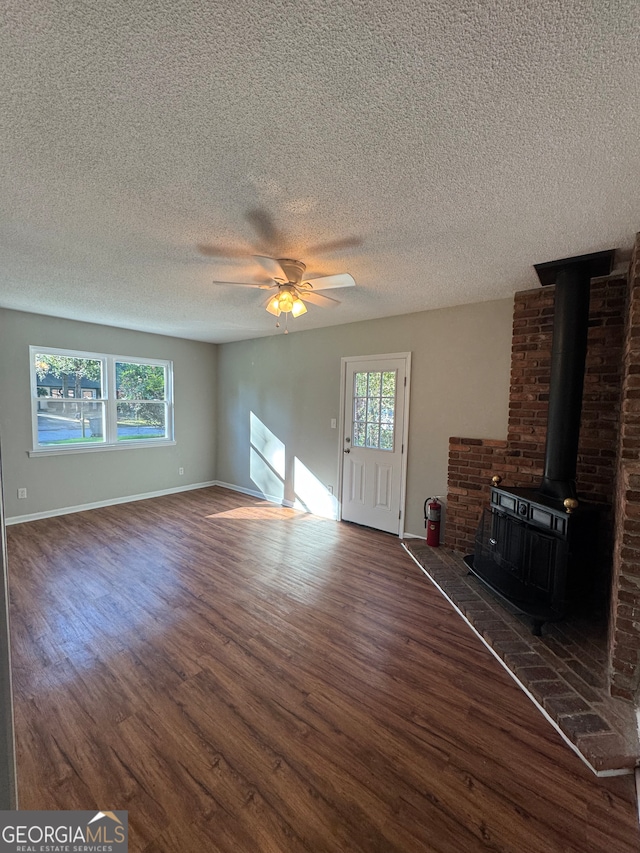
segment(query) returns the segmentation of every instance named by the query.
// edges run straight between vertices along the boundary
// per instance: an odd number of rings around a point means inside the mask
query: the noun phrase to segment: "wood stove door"
[[[558,550],[560,543],[556,537],[540,532],[533,528],[529,528],[527,538],[526,571],[526,582],[532,587],[543,593],[551,598],[554,591],[554,581],[558,564]]]
[[[525,527],[522,523],[500,513],[494,512],[492,520],[492,536],[491,543],[494,547],[493,556],[495,563],[510,574],[514,578],[520,581],[524,580]]]
[[[527,522],[493,509],[490,513],[490,531],[486,543],[476,553],[476,567],[479,575],[514,603],[521,606],[525,604],[547,606],[554,610],[563,607],[566,583],[566,541],[543,531]]]

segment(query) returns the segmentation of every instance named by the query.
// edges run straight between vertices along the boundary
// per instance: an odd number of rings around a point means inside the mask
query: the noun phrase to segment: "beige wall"
[[[445,493],[449,436],[504,438],[506,433],[510,359],[512,300],[491,302],[301,332],[219,346],[0,309],[0,436],[2,441],[6,511],[8,519],[216,480],[257,492],[262,484],[251,478],[250,413],[273,434],[273,442],[283,444],[283,499],[293,501],[293,467],[296,456],[322,486],[338,487],[341,456],[340,432],[329,425],[340,413],[340,369],[342,357],[410,351],[412,355],[411,400],[409,433],[406,532],[423,535],[422,507],[426,496]],[[173,360],[176,386],[176,446],[29,458],[31,431],[28,348],[30,344]],[[17,488],[25,486],[29,499],[17,501]],[[185,467],[185,476],[178,476],[178,467]]]
[[[215,479],[215,393],[217,349],[214,345],[37,315],[0,309],[0,430],[6,515],[7,519],[130,496],[182,487]],[[175,446],[154,447],[36,457],[27,456],[31,445],[31,426],[29,360],[29,345],[61,348],[172,360],[174,364],[175,396]],[[28,500],[17,500],[17,487],[27,487]],[[183,477],[178,474],[178,467],[186,469]]]
[[[408,462],[406,533],[423,535],[423,503],[432,494],[446,495],[448,439],[452,436],[506,438],[513,300],[502,300],[452,308],[221,345],[218,354],[218,431],[217,480],[252,490],[259,490],[251,476],[250,419],[252,412],[284,446],[284,499],[293,501],[293,459],[298,457],[322,485],[337,488],[342,445],[338,431],[330,428],[330,420],[339,417],[341,357],[412,351],[412,364]]]

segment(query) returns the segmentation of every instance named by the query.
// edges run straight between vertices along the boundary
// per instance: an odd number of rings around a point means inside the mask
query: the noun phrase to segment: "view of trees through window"
[[[111,444],[122,441],[165,439],[170,437],[168,427],[168,377],[169,363],[154,363],[118,360],[111,356],[95,356],[55,352],[33,352],[35,433],[38,447],[87,443]]]
[[[115,362],[118,424],[118,440],[138,438],[140,426],[148,431],[142,434],[146,437],[165,437],[165,372],[163,366],[126,362]],[[149,434],[149,429],[156,430]]]
[[[381,450],[394,451],[395,396],[396,390],[396,371],[374,372],[358,372],[354,374],[353,419],[352,433],[354,446]]]

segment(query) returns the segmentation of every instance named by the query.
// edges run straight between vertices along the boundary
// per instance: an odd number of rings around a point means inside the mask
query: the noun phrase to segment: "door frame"
[[[404,532],[406,501],[406,483],[408,451],[409,411],[411,375],[411,352],[403,352],[341,357],[341,366],[339,425],[339,435],[338,486],[337,497],[338,509],[337,520],[342,520],[343,457],[343,440],[346,416],[345,407],[346,378],[347,366],[350,362],[359,362],[376,361],[388,359],[405,359],[405,382],[403,399],[404,413],[404,419],[402,441],[403,449],[401,461],[400,500],[400,514],[397,534],[400,539],[404,539]]]

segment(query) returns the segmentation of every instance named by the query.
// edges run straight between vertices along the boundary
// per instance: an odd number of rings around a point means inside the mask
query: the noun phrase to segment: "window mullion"
[[[115,358],[108,355],[105,359],[106,381],[107,396],[105,417],[106,435],[106,439],[109,444],[115,444],[117,441],[117,413],[116,390],[115,367]]]

